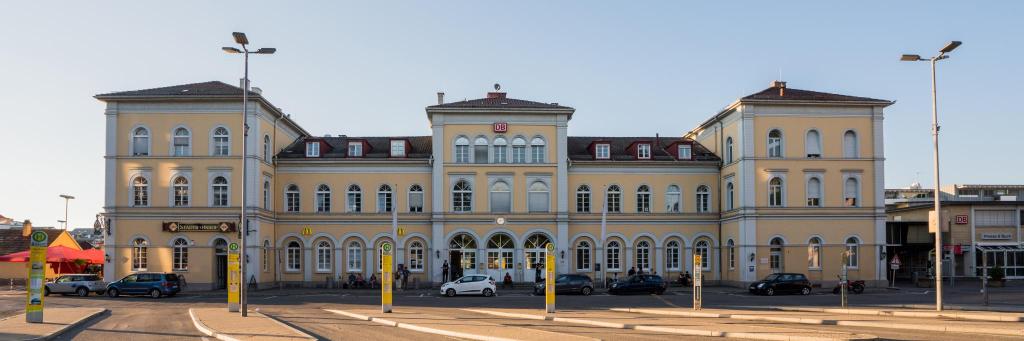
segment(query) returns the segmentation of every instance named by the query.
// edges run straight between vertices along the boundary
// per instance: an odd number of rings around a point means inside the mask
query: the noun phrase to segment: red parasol
[[[47,263],[73,262],[79,258],[90,264],[102,264],[104,260],[104,256],[103,252],[97,249],[81,250],[77,250],[62,246],[52,246],[47,248]],[[0,262],[27,262],[29,258],[29,251],[18,252],[6,255],[0,256]]]

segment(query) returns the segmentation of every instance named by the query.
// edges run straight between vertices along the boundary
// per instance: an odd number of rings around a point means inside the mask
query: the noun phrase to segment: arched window
[[[808,243],[808,269],[821,269],[821,262],[822,240],[818,237],[812,237]]]
[[[131,252],[132,260],[132,271],[146,271],[148,266],[148,241],[142,238],[133,239]]]
[[[703,239],[697,241],[694,245],[694,254],[701,256],[701,268],[704,270],[710,270],[710,245],[709,240]]]
[[[589,186],[585,184],[578,187],[576,193],[576,212],[581,213],[591,213],[591,191]]]
[[[471,236],[465,233],[459,233],[452,238],[449,243],[449,250],[459,254],[459,260],[452,259],[452,267],[461,267],[461,269],[476,269],[476,254],[477,244],[475,239]]]
[[[229,133],[227,129],[223,127],[218,127],[214,130],[212,138],[213,140],[212,146],[213,150],[212,154],[216,156],[226,156],[230,154],[230,138]]]
[[[621,188],[617,185],[612,185],[608,187],[606,194],[606,211],[613,213],[621,213]]]
[[[293,272],[301,270],[301,249],[300,244],[296,241],[290,241],[286,247],[286,271],[291,271]]]
[[[585,240],[580,240],[576,246],[576,271],[591,271],[591,243]]]
[[[229,197],[228,182],[226,178],[222,176],[218,176],[213,179],[212,186],[212,206],[219,207],[225,207],[229,205]]]
[[[188,271],[188,246],[189,242],[184,238],[178,238],[174,240],[172,250],[172,271]]]
[[[526,260],[526,267],[528,270],[537,269],[536,265],[544,264],[544,262],[546,251],[546,245],[551,243],[550,239],[547,235],[540,233],[534,233],[528,237],[524,244]]]
[[[705,213],[710,211],[710,192],[708,187],[704,185],[699,185],[696,190],[696,208],[697,212]]]
[[[264,240],[263,244],[262,253],[262,268],[264,272],[269,271],[269,266],[270,252],[271,248],[269,240]]]
[[[415,184],[409,187],[408,199],[409,205],[409,212],[416,213],[423,212],[424,202],[424,194],[422,186]]]
[[[783,157],[783,146],[782,148],[783,139],[781,131],[774,129],[769,132],[768,137],[768,157],[779,158]]]
[[[316,200],[316,212],[321,213],[331,212],[331,190],[329,186],[325,184],[320,184],[317,188],[315,196]]]
[[[265,162],[270,163],[272,160],[271,156],[272,150],[272,148],[271,139],[269,135],[265,135],[264,137],[263,146],[263,157]]]
[[[667,188],[665,201],[666,203],[666,212],[676,213],[681,212],[682,202],[681,203],[682,194],[679,186],[675,185],[671,185]]]
[[[472,186],[465,180],[458,180],[454,186],[452,195],[453,201],[453,212],[470,212],[472,209]]]
[[[783,257],[784,253],[784,242],[781,238],[777,237],[770,240],[770,252],[769,263],[770,269],[772,273],[779,273],[783,272],[784,265],[784,261]]]
[[[526,140],[520,137],[513,138],[512,157],[512,163],[526,163]]]
[[[645,240],[641,240],[636,245],[635,256],[635,260],[636,266],[638,270],[642,270],[646,273],[649,273],[651,268],[650,263],[650,243]]]
[[[187,178],[183,176],[179,176],[174,179],[173,185],[173,189],[172,189],[174,198],[173,202],[173,206],[180,207],[184,207],[189,206],[190,202],[190,187],[189,182]]]
[[[649,186],[645,185],[642,185],[637,188],[636,198],[637,200],[637,213],[651,213],[650,205],[651,207],[651,194]]]
[[[330,243],[325,240],[321,240],[316,247],[316,272],[331,272],[332,254],[332,247]]]
[[[138,127],[133,131],[132,140],[132,155],[137,156],[148,156],[150,153],[150,137],[148,129],[142,127]]]
[[[670,240],[666,245],[665,251],[666,259],[666,269],[670,271],[680,271],[680,246],[679,242],[675,240]]]
[[[493,143],[493,163],[508,163],[508,144],[506,139],[502,137],[496,137]]]
[[[807,206],[812,207],[821,207],[821,182],[819,178],[815,177],[808,178],[806,191],[807,199]]]
[[[845,206],[851,207],[855,207],[859,206],[859,186],[857,178],[853,177],[846,178],[844,189],[844,200]]]
[[[188,129],[183,127],[179,127],[174,130],[172,142],[172,151],[174,156],[189,156],[191,153],[191,135]]]
[[[348,187],[347,192],[347,211],[350,213],[357,213],[361,212],[362,204],[362,195],[360,186],[353,184]]]
[[[855,237],[849,237],[846,241],[846,264],[848,268],[859,268],[859,247],[860,241]]]
[[[735,242],[731,239],[730,238],[727,242],[728,254],[728,265],[730,270],[735,269],[736,263],[736,255]]]
[[[483,137],[477,137],[474,142],[474,162],[479,164],[483,164],[487,163],[489,159],[488,152],[488,148],[489,148],[487,139]]]
[[[859,147],[856,132],[849,130],[844,133],[844,158],[855,158],[859,157]]]
[[[535,181],[528,187],[528,204],[529,212],[550,212],[550,190],[547,184],[541,181]]]
[[[779,207],[783,206],[783,183],[780,177],[774,177],[769,181],[768,196],[768,202],[769,206],[774,207]]]
[[[733,162],[733,140],[731,137],[727,137],[725,144],[725,152],[724,150],[725,158],[725,164],[729,164]]]
[[[470,158],[470,154],[469,139],[465,137],[458,137],[455,142],[455,163],[469,163]]]
[[[391,186],[384,184],[378,188],[377,197],[377,212],[384,213],[391,212],[393,208],[393,194]]]
[[[300,195],[299,190],[297,186],[293,184],[287,187],[285,193],[285,207],[287,212],[299,212],[300,208]]]
[[[133,197],[132,206],[148,206],[149,204],[148,197],[149,199],[149,185],[148,181],[145,177],[139,176],[132,181],[132,191]]]
[[[507,213],[511,212],[511,188],[505,181],[497,181],[491,185],[490,192],[490,208],[492,213]]]
[[[546,162],[545,154],[545,142],[541,137],[536,137],[532,139],[530,144],[531,148],[531,163],[542,163]]]
[[[620,254],[620,244],[616,241],[608,241],[606,249],[607,267],[608,271],[621,271]]]
[[[726,184],[726,210],[731,210],[735,208],[735,200],[734,202],[735,196],[734,185],[731,181]]]
[[[352,241],[348,244],[347,251],[347,272],[358,272],[362,271],[362,252],[363,252],[361,243],[357,241]]]
[[[808,158],[819,158],[822,156],[821,147],[821,140],[820,133],[816,130],[809,130],[806,135],[805,144],[805,148],[806,154]]]
[[[409,246],[409,271],[423,271],[424,267],[424,248],[423,244],[419,241],[412,241]]]
[[[511,237],[504,233],[496,233],[489,238],[487,242],[487,268],[490,270],[501,270],[514,268],[513,256],[515,247]]]
[[[523,246],[527,249],[542,249],[547,247],[545,246],[551,242],[548,236],[542,233],[535,233],[530,235]]]
[[[263,208],[267,210],[271,210],[270,195],[270,182],[266,179],[263,184]]]

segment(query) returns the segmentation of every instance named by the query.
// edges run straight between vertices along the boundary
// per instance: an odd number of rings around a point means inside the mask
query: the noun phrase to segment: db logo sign
[[[955,220],[956,224],[968,224],[968,216],[966,215],[956,215]]]
[[[497,133],[503,133],[507,132],[508,127],[508,123],[506,122],[497,122],[493,124],[493,131]]]

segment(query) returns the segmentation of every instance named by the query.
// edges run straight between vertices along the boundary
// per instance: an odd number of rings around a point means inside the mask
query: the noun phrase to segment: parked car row
[[[445,283],[440,287],[440,295],[451,297],[458,295],[482,295],[486,297],[493,296],[496,291],[495,280],[485,275],[467,275],[453,281]],[[644,293],[649,294],[662,294],[667,290],[668,284],[662,277],[655,275],[633,275],[614,282],[609,289],[609,293],[616,294]],[[594,282],[589,276],[580,274],[562,274],[555,277],[555,290],[557,294],[578,294],[588,296],[594,292]],[[538,282],[534,284],[533,291],[534,295],[543,295],[545,290],[545,282]]]
[[[181,291],[180,278],[174,273],[159,273],[141,272],[128,275],[117,281],[109,283],[103,282],[99,275],[93,274],[71,274],[63,275],[51,282],[46,283],[44,289],[44,295],[57,294],[76,294],[81,297],[85,297],[92,293],[100,295],[106,294],[110,297],[115,298],[121,295],[146,295],[153,298],[159,298],[163,296],[173,296]]]

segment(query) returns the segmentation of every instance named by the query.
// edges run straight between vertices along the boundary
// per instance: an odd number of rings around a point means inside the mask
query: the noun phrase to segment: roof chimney
[[[496,83],[494,85],[495,92],[488,92],[486,98],[489,99],[505,99],[506,97],[506,93],[504,92],[500,92],[501,87],[500,84]]]
[[[786,82],[777,80],[771,82],[771,87],[774,88],[778,88],[779,90],[779,97],[784,96],[784,94],[786,86]]]
[[[440,105],[444,104],[444,97],[445,93],[443,92],[437,92],[437,104]]]

